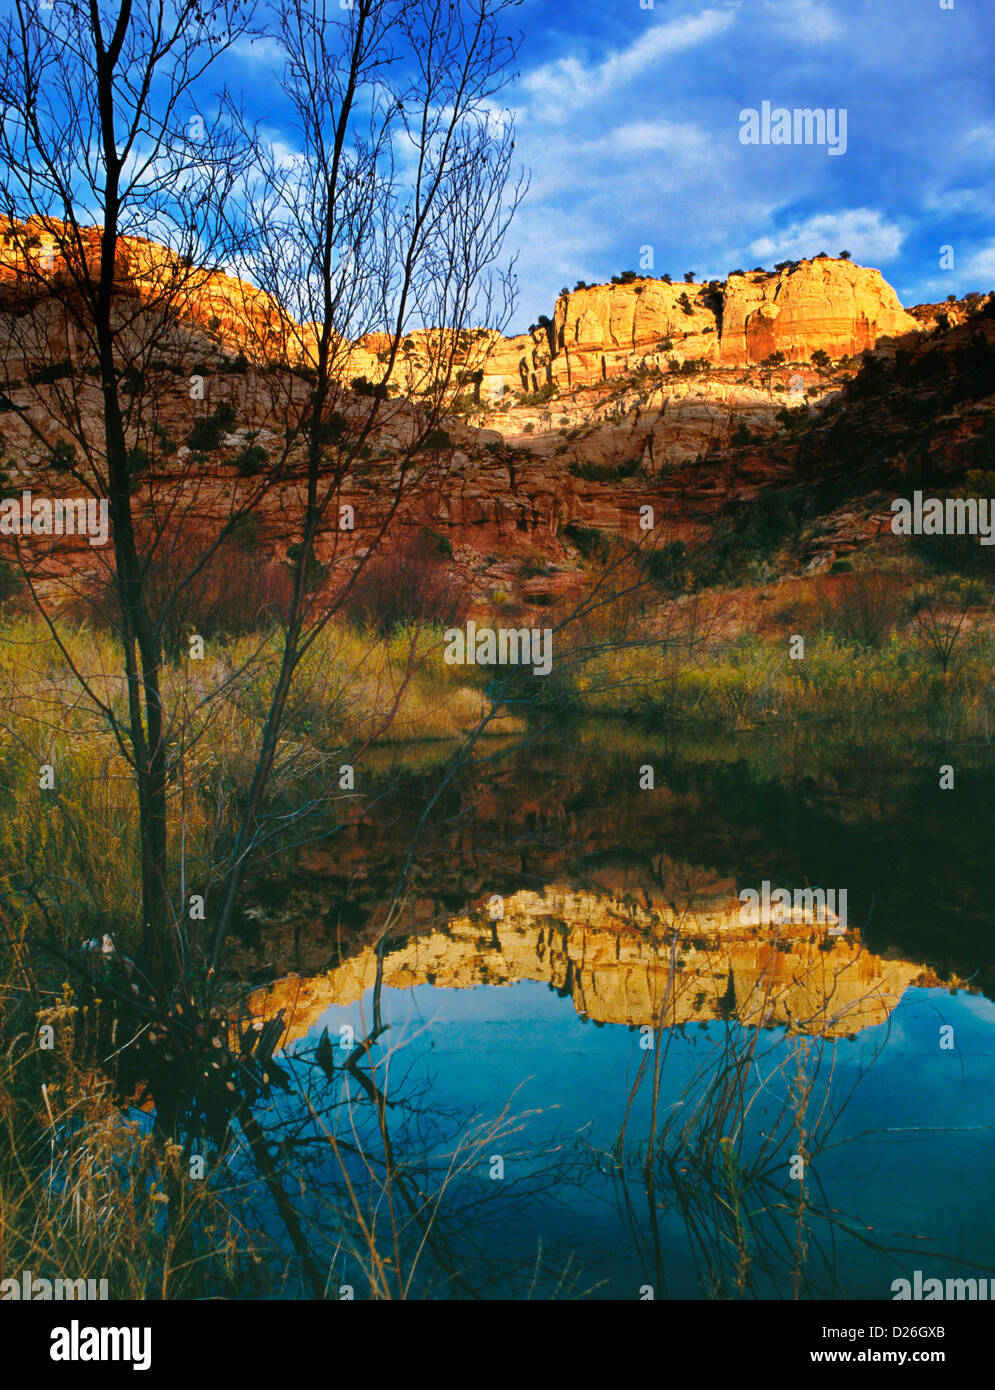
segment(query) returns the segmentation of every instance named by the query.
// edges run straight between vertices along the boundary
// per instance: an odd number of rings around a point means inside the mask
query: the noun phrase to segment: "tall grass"
[[[995,733],[995,697],[990,686],[995,644],[991,631],[976,631],[944,671],[919,633],[894,630],[878,647],[843,640],[829,631],[806,636],[803,659],[791,659],[787,638],[749,632],[713,645],[688,659],[649,644],[604,653],[587,663],[575,682],[576,698],[586,710],[601,715],[656,714],[681,722],[699,722],[737,729],[829,722],[849,728],[865,727],[869,722],[899,723],[912,736],[991,740]]]
[[[59,631],[70,658],[87,685],[83,689],[45,625],[35,616],[11,616],[5,621],[0,646],[0,891],[19,904],[34,930],[54,934],[58,924],[71,924],[72,944],[107,931],[129,937],[141,899],[137,865],[137,818],[132,774],[101,706],[123,723],[127,717],[120,646],[107,631],[80,625]],[[442,633],[435,627],[406,624],[381,637],[343,623],[328,625],[308,652],[299,671],[270,788],[270,808],[287,810],[337,784],[340,766],[374,748],[389,748],[395,766],[426,742],[452,740],[474,726],[490,707],[484,693],[442,660]],[[170,852],[188,884],[209,874],[249,782],[281,648],[278,631],[208,643],[203,660],[180,660],[167,668],[162,685],[169,729],[176,735],[172,754]],[[508,731],[511,721],[495,722],[494,732]],[[51,769],[52,786],[42,785],[45,768]]]
[[[67,985],[56,993],[8,943],[0,952],[0,1007],[5,1019],[5,1045],[0,1064],[0,1279],[20,1279],[25,1271],[37,1278],[106,1281],[110,1299],[223,1296],[249,1296],[260,1287],[259,1272],[267,1242],[240,1221],[238,1192],[192,1176],[190,1148],[163,1142],[143,1113],[122,1108],[101,1068],[95,1043],[100,1031],[90,1009],[79,1007]],[[51,1047],[39,1046],[43,1029],[50,1029]]]

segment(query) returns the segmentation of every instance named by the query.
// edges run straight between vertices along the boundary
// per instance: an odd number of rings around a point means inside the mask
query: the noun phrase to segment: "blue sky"
[[[933,0],[651,0],[568,1],[525,0],[516,12],[523,35],[519,79],[506,95],[517,117],[517,153],[531,172],[532,186],[508,242],[519,253],[520,307],[513,326],[520,329],[551,308],[560,286],[603,281],[625,268],[639,269],[641,247],[653,247],[653,272],[724,278],[728,270],[846,248],[858,262],[879,267],[906,304],[995,288],[995,132],[992,0],[953,0],[953,10]],[[847,150],[839,157],[818,146],[744,146],[740,141],[739,111],[767,100],[776,106],[847,109]],[[232,62],[231,80],[263,90],[264,53]],[[942,246],[953,246],[954,269],[940,269]]]
[[[546,308],[562,284],[602,280],[625,268],[638,269],[639,247],[652,245],[656,272],[724,277],[728,270],[846,248],[859,262],[879,267],[907,304],[995,286],[995,87],[990,78],[995,49],[991,0],[955,0],[954,11],[940,10],[939,0],[740,0],[736,3],[657,0],[650,10],[631,0],[606,4],[575,0],[557,9],[541,0],[525,0],[522,76],[511,96],[518,113],[518,150],[533,172],[532,192],[516,226],[525,320]],[[847,151],[832,157],[824,147],[745,146],[739,142],[739,112],[768,100],[783,107],[847,108]],[[940,246],[954,247],[954,270],[940,270]]]

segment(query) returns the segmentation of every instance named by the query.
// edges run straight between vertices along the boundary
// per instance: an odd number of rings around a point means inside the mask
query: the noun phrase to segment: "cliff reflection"
[[[383,948],[382,985],[399,990],[427,984],[449,989],[511,985],[523,981],[543,982],[571,1001],[578,1014],[599,1024],[675,1027],[722,1017],[749,1026],[781,1027],[812,1035],[838,1038],[884,1022],[908,987],[923,979],[923,968],[913,962],[871,954],[853,927],[840,936],[831,935],[825,925],[807,919],[777,926],[743,926],[736,897],[721,889],[697,896],[691,909],[645,900],[643,904],[602,892],[549,885],[541,891],[521,891],[495,902],[486,899],[439,925],[427,926]],[[354,1004],[376,985],[378,968],[378,947],[373,942],[353,949],[333,968],[309,977],[291,975],[255,993],[252,1010],[267,1014],[283,1006],[292,1017],[290,1040],[306,1034],[329,1006]]]

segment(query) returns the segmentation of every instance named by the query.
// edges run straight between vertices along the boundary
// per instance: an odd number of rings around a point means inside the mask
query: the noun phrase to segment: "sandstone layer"
[[[724,282],[674,284],[648,276],[625,283],[581,288],[558,297],[552,319],[544,316],[528,333],[506,338],[487,328],[467,329],[450,339],[433,331],[413,331],[398,344],[391,369],[391,339],[386,333],[370,334],[341,349],[341,374],[379,381],[388,376],[400,391],[417,392],[419,384],[435,376],[440,353],[454,361],[454,385],[492,398],[508,388],[533,393],[551,384],[567,390],[641,368],[664,370],[672,359],[736,367],[760,362],[778,351],[790,362],[806,362],[820,349],[833,358],[856,355],[923,331],[918,319],[907,313],[879,271],[826,257],[786,263],[778,270],[735,273]],[[177,294],[181,312],[193,323],[208,328],[226,350],[260,358],[314,361],[317,327],[297,324],[264,291],[215,269],[189,267],[177,254],[146,238],[121,237],[116,272],[122,288],[151,304],[166,290]],[[41,293],[48,277],[57,281],[81,272],[93,280],[100,271],[99,229],[83,229],[81,249],[68,249],[64,230],[50,219],[37,219],[8,232],[0,249],[0,281],[9,295],[12,283],[23,293]]]
[[[587,287],[559,297],[549,329],[536,329],[524,339],[504,340],[487,365],[487,379],[535,392],[549,382],[568,389],[642,368],[665,368],[672,357],[681,362],[693,359],[723,366],[757,364],[779,351],[788,362],[806,362],[820,349],[833,359],[860,354],[909,335],[917,337],[921,329],[878,270],[858,266],[849,261],[819,258],[790,264],[781,270],[733,274],[723,283],[675,285],[649,277],[626,284]],[[520,348],[516,372],[508,372],[514,348]]]

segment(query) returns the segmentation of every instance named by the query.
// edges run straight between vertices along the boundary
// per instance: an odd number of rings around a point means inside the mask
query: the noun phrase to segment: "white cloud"
[[[776,30],[788,37],[808,42],[821,43],[840,37],[844,32],[844,27],[830,6],[823,0],[765,0],[765,10],[770,17]]]
[[[685,158],[714,153],[715,142],[699,126],[663,121],[639,121],[615,128],[601,143],[611,151],[632,154],[660,151]]]
[[[280,43],[274,38],[269,36],[253,37],[243,34],[231,46],[229,53],[236,58],[252,64],[265,66],[274,69],[281,69],[286,59],[286,54]]]
[[[855,260],[863,264],[886,263],[899,255],[904,238],[902,230],[894,223],[885,221],[881,213],[867,209],[856,209],[834,214],[817,214],[792,224],[775,234],[759,238],[750,244],[750,253],[765,262],[812,257],[823,250],[832,255],[843,249],[849,250]]]
[[[964,136],[964,144],[970,146],[979,148],[980,153],[995,154],[995,122],[970,129]]]
[[[977,288],[983,292],[995,287],[995,240],[969,257],[962,268],[960,279],[966,278],[977,283]]]
[[[921,205],[924,211],[937,212],[948,215],[965,214],[981,214],[990,212],[992,199],[990,194],[985,188],[939,188],[933,187],[922,196]]]
[[[585,107],[622,89],[645,71],[669,56],[712,39],[725,32],[734,21],[735,10],[709,8],[696,15],[652,26],[627,48],[609,55],[597,65],[587,65],[573,57],[559,59],[536,68],[521,78],[521,88],[527,99],[526,109],[519,113],[531,120],[556,123],[580,107]]]

